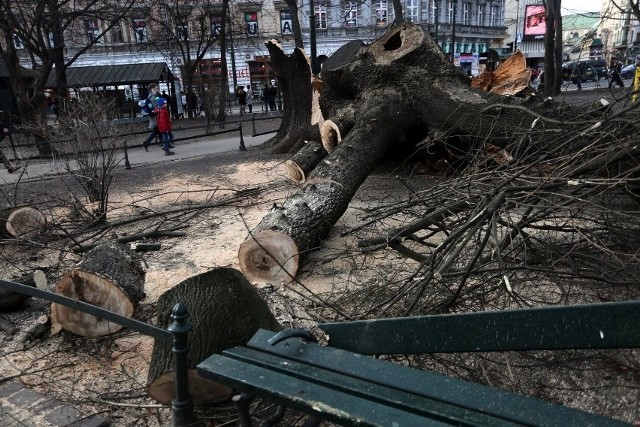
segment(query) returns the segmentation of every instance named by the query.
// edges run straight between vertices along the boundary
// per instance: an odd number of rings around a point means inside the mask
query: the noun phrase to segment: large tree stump
[[[25,206],[21,207],[5,209],[0,212],[0,236],[5,237],[25,237],[35,233],[39,232],[46,227],[47,223],[46,217],[37,209],[32,207]]]
[[[307,58],[303,50],[297,48],[289,55],[284,53],[280,44],[273,39],[266,43],[271,59],[272,68],[277,78],[279,89],[282,95],[283,107],[283,114],[280,127],[276,135],[264,144],[271,147],[273,153],[294,153],[300,150],[306,140],[319,140],[319,132],[318,127],[311,124],[312,93],[311,72]]]
[[[231,397],[231,389],[199,377],[195,368],[199,363],[213,354],[235,346],[245,344],[258,329],[281,330],[280,326],[264,301],[255,289],[238,270],[227,268],[218,268],[185,280],[162,295],[157,302],[158,327],[165,328],[171,323],[170,315],[172,308],[178,303],[184,304],[189,312],[189,320],[192,325],[192,331],[189,335],[189,365],[188,378],[190,395],[195,405],[200,406],[225,400]],[[148,373],[148,394],[164,404],[169,404],[174,398],[175,387],[174,360],[172,346],[168,343],[156,340],[154,346]]]
[[[56,287],[56,292],[71,298],[95,305],[124,316],[131,317],[135,307],[145,296],[143,288],[144,286],[145,274],[135,253],[116,243],[102,244],[87,252],[79,264],[73,269],[65,273],[60,279]],[[78,335],[92,337],[102,336],[122,330],[122,326],[80,311],[68,307],[53,303],[51,307],[52,321],[52,332],[56,333],[63,329]]]
[[[493,110],[487,107],[497,104],[521,103],[522,101],[495,95],[471,88],[469,78],[453,66],[421,27],[406,23],[394,28],[369,46],[360,46],[356,43],[347,44],[324,62],[322,74],[323,88],[319,103],[326,122],[337,124],[322,141],[330,141],[329,154],[309,176],[304,187],[293,195],[281,206],[274,207],[251,233],[239,250],[239,263],[247,278],[256,282],[291,282],[296,275],[301,255],[315,247],[342,215],[360,185],[377,165],[391,152],[413,147],[434,131],[441,130],[458,138],[452,139],[462,153],[483,142],[504,138],[532,122],[536,118],[513,109]]]

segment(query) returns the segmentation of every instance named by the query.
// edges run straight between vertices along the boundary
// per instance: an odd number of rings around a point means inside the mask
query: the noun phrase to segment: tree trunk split
[[[31,207],[18,207],[20,208],[6,209],[0,213],[0,220],[2,223],[0,230],[0,236],[7,237],[25,237],[41,231],[46,227],[47,221],[45,217],[38,209]]]
[[[226,400],[232,395],[232,390],[214,382],[200,378],[197,374],[195,367],[209,356],[235,346],[245,344],[256,331],[260,328],[276,331],[281,328],[265,301],[261,298],[256,290],[239,271],[229,268],[218,268],[185,280],[163,294],[157,302],[158,327],[165,328],[171,323],[171,309],[178,303],[186,304],[192,329],[189,335],[189,394],[197,407]],[[151,397],[165,404],[170,404],[174,397],[175,387],[174,359],[171,344],[155,340],[154,347],[148,373],[148,392]]]
[[[321,141],[330,152],[307,177],[304,187],[295,193],[281,206],[274,207],[252,231],[239,250],[239,264],[246,277],[255,282],[290,282],[295,278],[303,254],[315,248],[346,210],[351,199],[361,184],[392,148],[397,151],[414,146],[436,128],[444,130],[449,134],[465,136],[451,142],[462,152],[467,152],[471,145],[502,138],[530,124],[534,118],[514,109],[486,109],[493,104],[521,103],[513,97],[503,97],[471,88],[469,78],[453,66],[440,49],[420,27],[407,23],[395,27],[369,46],[354,42],[345,45],[323,63],[322,92],[319,101],[326,131]]]
[[[73,269],[64,274],[60,279],[56,287],[57,292],[66,296],[101,307],[113,312],[124,316],[131,317],[135,307],[144,297],[144,286],[145,274],[137,257],[134,253],[117,244],[110,243],[100,245],[85,254],[81,262]],[[56,333],[63,329],[81,336],[96,337],[111,334],[121,330],[122,326],[80,311],[54,303],[51,307],[52,321],[52,332]]]

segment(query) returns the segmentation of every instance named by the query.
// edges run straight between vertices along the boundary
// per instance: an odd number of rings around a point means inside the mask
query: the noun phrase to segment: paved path
[[[176,155],[166,156],[160,145],[153,144],[149,146],[148,153],[140,144],[127,149],[127,155],[130,166],[153,163],[176,161],[218,153],[240,150],[240,134],[238,130],[233,132],[225,133],[222,139],[220,135],[209,138],[198,138],[191,141],[177,141],[173,150]],[[50,160],[37,160],[16,172],[10,173],[0,165],[0,185],[40,179],[66,173],[67,162],[72,169],[78,168],[74,160],[68,162],[63,159],[58,158]],[[276,132],[252,137],[251,134],[251,126],[245,123],[243,131],[243,140],[245,148],[250,149],[263,143],[273,136]],[[124,149],[120,153],[121,161],[119,167],[126,168]],[[143,140],[144,136],[137,139]]]
[[[108,421],[96,415],[83,415],[76,409],[57,400],[27,388],[17,381],[7,381],[0,384],[0,426],[5,427],[106,427],[110,425]]]

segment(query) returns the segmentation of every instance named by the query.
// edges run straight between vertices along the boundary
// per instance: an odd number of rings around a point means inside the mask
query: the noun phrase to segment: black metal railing
[[[184,304],[179,303],[174,306],[171,313],[172,322],[166,330],[148,324],[132,318],[126,317],[94,305],[58,294],[26,285],[0,279],[0,288],[57,303],[123,326],[127,328],[162,341],[174,344],[172,350],[175,356],[175,397],[172,403],[172,427],[179,427],[192,425],[194,421],[193,403],[188,392],[188,381],[187,377],[188,363],[188,334],[191,329],[191,325],[188,321],[188,310]]]
[[[253,114],[252,117],[252,137],[274,133],[278,131],[278,129],[271,130],[258,133],[256,129],[256,120],[269,120],[273,119],[268,117],[266,118],[256,119],[255,114]]]

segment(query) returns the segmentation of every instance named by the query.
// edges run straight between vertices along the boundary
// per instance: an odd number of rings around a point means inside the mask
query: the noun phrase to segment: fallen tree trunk
[[[73,269],[65,273],[60,279],[56,287],[56,292],[71,298],[101,307],[121,315],[131,317],[135,307],[145,296],[144,289],[145,272],[141,267],[140,262],[133,252],[129,251],[123,246],[113,243],[106,243],[98,246],[86,253],[81,262]],[[81,336],[96,337],[111,334],[121,330],[122,326],[80,311],[54,303],[51,307],[52,323],[52,333],[56,333],[63,329]]]
[[[325,236],[346,209],[354,194],[373,168],[384,158],[386,151],[394,136],[408,126],[407,119],[412,116],[405,112],[400,94],[392,90],[385,90],[376,96],[372,95],[363,107],[363,113],[356,124],[359,132],[353,132],[326,158],[316,167],[303,188],[290,197],[282,207],[275,206],[252,232],[250,237],[239,247],[239,261],[241,269],[249,280],[257,282],[291,283],[297,273],[300,254],[314,247],[321,238]],[[376,125],[380,120],[387,124],[381,128]],[[358,159],[357,168],[353,163],[354,158]]]
[[[170,314],[173,307],[178,303],[185,304],[189,313],[189,321],[193,328],[189,335],[189,368],[188,373],[189,393],[196,407],[223,401],[231,397],[233,391],[227,387],[199,377],[195,369],[196,365],[211,355],[232,347],[245,344],[254,333],[260,328],[276,331],[282,329],[264,301],[256,290],[239,271],[229,268],[218,268],[185,280],[162,295],[157,302],[158,327],[166,328],[171,322]],[[170,404],[175,396],[174,356],[171,344],[156,339],[154,346],[148,373],[148,392],[151,397],[165,404]]]
[[[301,255],[315,247],[345,211],[353,195],[372,170],[384,159],[391,147],[397,152],[415,145],[437,131],[446,135],[447,150],[464,154],[481,143],[490,141],[498,147],[507,138],[533,122],[536,116],[514,109],[490,109],[491,105],[525,102],[472,89],[468,77],[454,67],[444,56],[440,49],[419,26],[404,24],[395,28],[369,46],[360,48],[354,43],[342,47],[324,63],[322,72],[323,90],[320,99],[321,114],[326,120],[340,123],[333,132],[328,132],[330,139],[343,139],[339,145],[329,144],[332,151],[310,175],[304,188],[292,195],[282,207],[274,207],[250,234],[239,250],[240,267],[248,279],[257,282],[291,282],[297,274]]]
[[[5,209],[0,214],[0,236],[7,237],[25,237],[38,232],[45,228],[47,224],[46,218],[38,209],[27,206],[22,207]]]

